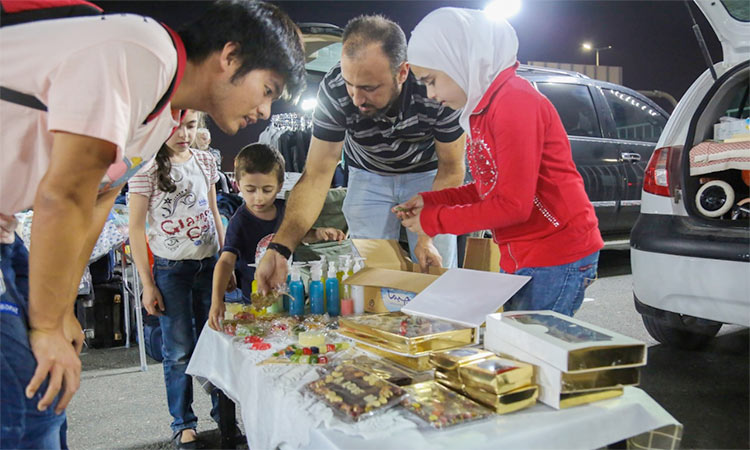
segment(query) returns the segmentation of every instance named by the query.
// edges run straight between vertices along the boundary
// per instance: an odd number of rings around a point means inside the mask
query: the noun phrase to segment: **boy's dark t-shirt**
[[[229,221],[226,232],[224,245],[222,252],[226,251],[234,253],[237,257],[236,268],[235,272],[238,276],[237,282],[242,291],[244,300],[249,302],[251,298],[251,289],[255,268],[247,265],[255,263],[256,248],[262,240],[277,231],[283,219],[286,203],[278,198],[275,202],[276,210],[276,217],[271,220],[264,220],[257,217],[250,212],[244,203],[238,209]]]

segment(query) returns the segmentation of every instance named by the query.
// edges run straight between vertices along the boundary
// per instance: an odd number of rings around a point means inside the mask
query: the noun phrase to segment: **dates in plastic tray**
[[[405,387],[408,395],[401,403],[406,409],[422,418],[435,428],[444,428],[466,422],[480,419],[492,415],[493,412],[477,403],[445,387],[434,381],[425,382]]]
[[[339,416],[348,421],[358,421],[377,412],[383,411],[399,403],[403,396],[404,390],[358,367],[348,364],[341,364],[317,380],[306,385],[307,389],[336,412]]]

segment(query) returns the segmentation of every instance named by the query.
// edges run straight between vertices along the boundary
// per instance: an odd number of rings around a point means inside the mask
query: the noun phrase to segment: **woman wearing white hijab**
[[[428,96],[454,109],[464,108],[459,122],[468,134],[467,155],[474,182],[458,188],[422,193],[394,209],[406,227],[413,231],[432,235],[444,233],[461,234],[490,228],[501,253],[501,271],[531,276],[532,280],[505,305],[506,310],[552,310],[572,316],[581,305],[585,288],[596,279],[599,252],[603,244],[594,210],[585,192],[583,182],[573,163],[568,139],[559,117],[552,104],[526,81],[516,75],[518,42],[514,29],[506,21],[492,21],[480,11],[457,8],[441,8],[427,15],[413,31],[408,46],[408,59],[415,76],[426,84]]]

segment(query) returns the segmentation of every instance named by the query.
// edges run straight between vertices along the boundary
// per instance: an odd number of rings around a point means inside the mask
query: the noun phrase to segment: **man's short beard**
[[[382,108],[365,113],[360,110],[360,113],[366,117],[371,118],[377,118],[384,117],[386,114],[393,106],[398,100],[400,96],[400,91],[398,88],[398,83],[394,74],[391,93],[391,97],[386,105]]]

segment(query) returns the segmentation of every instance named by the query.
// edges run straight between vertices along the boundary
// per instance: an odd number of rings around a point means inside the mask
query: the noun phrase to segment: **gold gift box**
[[[465,347],[456,349],[446,350],[438,352],[433,352],[430,356],[430,363],[437,368],[448,370],[456,370],[459,366],[478,360],[485,359],[496,355],[494,353],[475,347]]]
[[[418,372],[422,372],[430,370],[432,367],[429,362],[429,354],[418,356],[407,356],[387,351],[380,348],[365,344],[361,342],[356,342],[357,347],[378,356],[385,358],[402,366]],[[343,336],[348,337],[353,337],[346,333],[342,333],[339,329],[339,333]]]
[[[433,351],[467,346],[474,342],[475,328],[468,328],[446,321],[408,315],[400,312],[390,312],[388,313],[353,316],[339,319],[339,332],[348,334],[358,340],[363,341],[367,344],[386,350],[413,355],[421,355]]]
[[[404,386],[413,384],[414,373],[401,368],[387,359],[375,359],[369,356],[363,355],[358,355],[347,362],[363,369],[370,373],[375,375],[384,380],[399,386]]]
[[[563,394],[605,389],[634,385],[638,385],[640,380],[640,372],[639,368],[623,368],[580,373],[562,373],[561,380],[561,391]]]
[[[536,403],[539,393],[538,386],[534,385],[527,385],[501,394],[497,394],[480,389],[468,386],[464,386],[464,392],[467,396],[476,401],[495,410],[499,414],[504,414],[516,411],[532,406]]]
[[[559,409],[567,408],[581,405],[612,398],[618,397],[623,395],[623,388],[617,388],[613,389],[608,389],[578,393],[561,394],[560,396]]]
[[[457,391],[463,391],[464,386],[460,379],[458,375],[458,371],[454,369],[445,369],[435,368],[434,379],[441,384]]]
[[[496,394],[502,394],[530,384],[532,383],[534,372],[533,365],[494,356],[489,358],[476,361],[463,365],[458,368],[459,377],[462,383],[466,386],[480,389]]]

